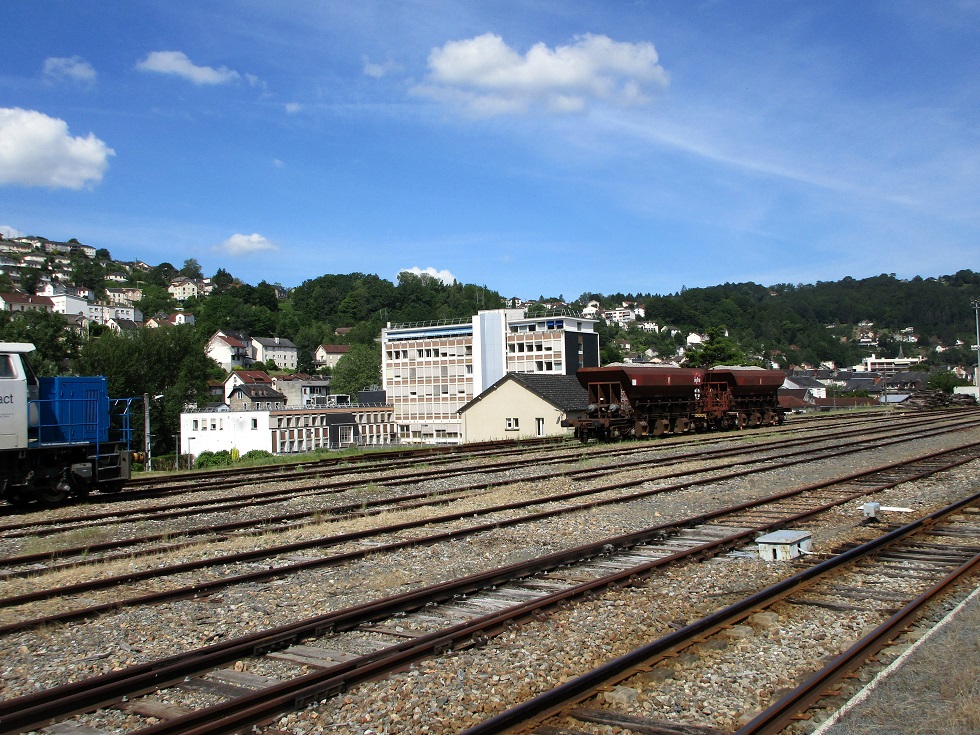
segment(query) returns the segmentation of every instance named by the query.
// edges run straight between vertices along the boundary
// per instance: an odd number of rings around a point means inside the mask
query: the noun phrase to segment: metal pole
[[[145,466],[147,471],[152,471],[151,445],[150,422],[150,414],[149,393],[143,393],[144,411],[144,435],[145,439],[144,443],[145,453]]]
[[[980,400],[980,299],[975,299],[970,303],[975,310],[976,326],[976,335],[977,341],[975,346],[977,351],[977,366],[974,378],[974,385],[978,395],[978,400]]]

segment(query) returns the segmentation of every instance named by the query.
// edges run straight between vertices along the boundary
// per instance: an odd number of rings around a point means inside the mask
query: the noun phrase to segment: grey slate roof
[[[588,393],[575,376],[534,373],[508,373],[485,391],[461,408],[460,412],[492,392],[506,381],[513,380],[552,405],[565,412],[582,411],[586,409],[588,401]]]

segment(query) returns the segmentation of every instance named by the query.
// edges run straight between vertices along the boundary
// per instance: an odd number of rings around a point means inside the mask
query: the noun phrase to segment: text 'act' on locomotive
[[[574,427],[576,437],[584,441],[597,440],[601,441],[713,430],[739,429],[767,425],[780,425],[784,419],[784,412],[779,407],[777,391],[786,378],[782,371],[747,367],[685,368],[632,364],[578,369],[577,379],[588,392],[588,406],[585,417],[568,420],[567,424]]]
[[[0,342],[0,498],[17,505],[38,502],[54,506],[70,496],[83,497],[92,489],[115,492],[130,478],[131,468],[129,408],[134,399],[109,399],[106,377],[36,377],[25,356],[35,349],[33,344]]]

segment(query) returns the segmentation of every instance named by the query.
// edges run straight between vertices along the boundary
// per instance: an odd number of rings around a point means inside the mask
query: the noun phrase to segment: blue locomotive
[[[130,476],[132,459],[130,444],[132,431],[129,419],[132,399],[109,400],[106,377],[67,377],[37,378],[24,356],[35,349],[33,344],[0,342],[0,498],[15,505],[34,503],[56,505],[71,497],[84,497],[93,489],[110,492],[117,491]]]

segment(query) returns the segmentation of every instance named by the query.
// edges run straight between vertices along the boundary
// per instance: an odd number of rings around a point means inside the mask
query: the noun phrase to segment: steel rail
[[[708,636],[784,598],[814,579],[929,527],[942,518],[980,500],[979,492],[888,533],[804,570],[788,578],[622,656],[616,658],[582,675],[463,731],[458,735],[498,735],[521,732],[528,723],[537,723],[565,709],[568,705],[593,695],[601,686],[613,681],[619,681],[634,672],[641,670],[647,663],[672,651],[685,648],[700,638]],[[775,713],[776,706],[764,719],[765,712],[750,723],[760,720],[758,726],[787,716],[785,712]],[[748,725],[736,734],[747,735],[778,732],[771,730],[748,730]],[[852,663],[861,653],[850,649],[837,660],[847,657],[847,664]],[[880,628],[870,635],[879,641],[891,634]],[[963,567],[972,570],[978,563],[979,555]],[[801,696],[802,702],[815,690],[807,687],[807,693]],[[944,587],[956,580],[944,580]]]
[[[0,733],[11,733],[37,726],[57,718],[92,709],[178,682],[190,676],[246,656],[280,649],[310,636],[350,629],[397,614],[419,609],[430,603],[449,600],[510,581],[609,553],[607,548],[629,548],[643,542],[661,538],[665,530],[688,527],[711,521],[723,511],[716,512],[582,546],[465,578],[394,596],[214,645],[198,650],[10,700],[0,703]],[[817,508],[667,557],[545,597],[512,610],[511,618],[534,609],[553,606],[566,598],[586,594],[597,586],[629,582],[646,575],[659,566],[745,540],[755,532],[799,520],[876,490],[863,491]],[[310,684],[315,690],[298,696],[308,697],[334,687],[336,682],[325,685],[311,675],[301,680],[300,688]],[[472,635],[473,621],[440,633],[452,636]],[[437,639],[439,644],[427,649],[418,639],[416,652],[425,655],[445,649],[447,640]],[[502,612],[482,619],[485,629],[500,623]],[[915,477],[930,475],[942,469],[935,467],[916,473]],[[370,676],[378,675],[372,659]],[[806,491],[801,489],[780,494],[789,495]],[[952,466],[972,460],[960,458]],[[412,643],[396,647],[401,652]],[[327,671],[332,675],[338,671],[335,667]],[[347,671],[345,681],[354,675]],[[870,473],[864,472],[854,476],[863,477]],[[904,480],[893,480],[886,487]]]
[[[718,482],[809,461],[799,458],[759,468],[750,468],[655,488],[627,495],[601,499],[506,519],[491,521],[455,530],[316,559],[185,586],[178,588],[0,625],[0,635],[45,625],[72,622],[126,607],[151,604],[206,595],[235,584],[264,581],[307,570],[332,566],[380,553],[452,540],[474,534],[608,505],[629,502],[710,482]],[[162,576],[246,561],[359,540],[382,534],[386,534],[474,517],[554,502],[565,502],[573,498],[643,484],[650,479],[638,479],[626,483],[562,493],[530,501],[522,501],[489,507],[476,512],[468,510],[320,539],[316,539],[231,555],[98,579],[52,589],[41,590],[1,599],[0,605],[8,607],[51,598],[115,587]],[[713,512],[715,518],[767,504],[811,490],[907,466],[908,461],[899,461],[847,476],[796,489]],[[920,456],[916,461],[921,462],[959,450],[947,450]],[[840,454],[864,451],[859,447],[851,447]],[[702,470],[693,470],[684,474],[700,474]],[[963,451],[979,444],[958,448]]]
[[[254,520],[241,521],[184,530],[180,535],[191,536],[199,534],[209,535],[231,532],[257,527],[256,532],[265,532],[270,524],[284,524],[325,513],[335,515],[356,512],[361,516],[367,515],[364,508],[381,508],[377,512],[385,511],[392,503],[438,497],[488,488],[484,482],[436,492],[431,491],[380,499],[313,511],[302,511]],[[95,552],[118,549],[129,546],[166,540],[172,538],[172,533],[166,533],[102,543],[0,559],[0,563],[11,566],[36,563],[71,555],[89,555]],[[775,441],[732,449],[725,448],[707,452],[696,452],[668,457],[660,466],[678,463],[692,459],[756,453],[770,448],[812,443],[813,437],[787,441]],[[535,481],[557,477],[600,477],[605,474],[615,474],[632,465],[647,465],[643,459],[634,462],[622,463],[613,467],[542,473],[523,478],[522,481]],[[359,483],[334,482],[297,488],[288,491],[276,490],[251,495],[255,497],[266,493],[278,496],[289,492],[324,491],[339,492],[358,487]],[[12,578],[34,574],[38,570],[27,570],[0,575],[0,579]],[[831,438],[839,438],[849,436],[851,432],[837,432]],[[396,477],[395,480],[414,480],[416,475],[405,477]],[[919,438],[913,430],[901,436]],[[252,503],[242,502],[234,507],[249,507]],[[947,427],[938,427],[933,433],[947,430]],[[961,428],[958,421],[949,430]],[[168,550],[174,550],[175,544],[168,544]],[[197,507],[200,503],[194,502],[192,506]],[[88,520],[95,520],[98,516],[93,516]],[[688,472],[671,475],[692,474]],[[440,503],[439,498],[431,504]],[[964,424],[968,426],[973,422],[969,421]]]
[[[494,529],[526,523],[607,505],[627,502],[706,483],[735,478],[807,461],[798,459],[758,469],[744,469],[703,479],[684,482],[618,497],[606,498],[508,519],[492,521],[460,529],[360,550],[220,579],[31,619],[0,625],[0,635],[45,625],[72,622],[126,607],[157,603],[206,595],[231,585],[268,580],[311,569],[327,567],[379,553],[451,540]],[[9,606],[128,584],[172,573],[191,571],[217,565],[250,561],[276,555],[364,539],[383,533],[390,533],[477,516],[470,510],[322,539],[316,539],[277,547],[187,563],[166,568],[109,577],[51,590],[40,590],[0,601]],[[900,461],[854,474],[715,511],[705,517],[720,517],[771,503],[809,491],[907,466],[909,461]],[[552,502],[567,501],[573,497],[613,490],[646,481],[635,480],[630,483],[587,489],[540,498],[532,502],[523,501],[491,507],[480,511],[482,515]],[[922,462],[980,445],[976,443],[953,450],[946,450],[921,456],[914,461]],[[842,453],[858,451],[853,448]]]

